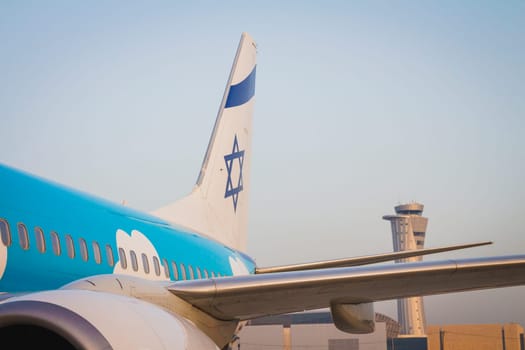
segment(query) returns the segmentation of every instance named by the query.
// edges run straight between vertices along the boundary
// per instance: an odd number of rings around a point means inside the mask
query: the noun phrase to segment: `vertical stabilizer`
[[[247,33],[243,33],[239,45],[215,124],[196,184],[191,194],[176,202],[154,211],[155,215],[213,238],[233,248],[244,251],[246,247],[248,216],[248,197],[250,185],[251,144],[252,134],[252,119],[254,103],[256,64],[256,44]]]

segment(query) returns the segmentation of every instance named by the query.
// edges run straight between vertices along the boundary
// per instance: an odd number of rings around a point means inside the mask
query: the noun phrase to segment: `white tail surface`
[[[256,44],[247,33],[243,33],[240,41],[227,85],[196,185],[191,193],[180,200],[154,211],[154,215],[192,230],[206,235],[232,248],[242,251],[246,251],[248,218],[248,197],[250,185],[250,171],[252,128],[252,120],[254,104],[256,65]]]

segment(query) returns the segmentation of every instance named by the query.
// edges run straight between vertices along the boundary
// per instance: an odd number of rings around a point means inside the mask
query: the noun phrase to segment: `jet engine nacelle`
[[[0,339],[7,344],[16,344],[16,348],[31,348],[36,345],[40,348],[85,349],[167,349],[188,350],[209,349],[218,350],[216,344],[200,330],[187,320],[158,306],[135,298],[103,292],[84,290],[63,290],[32,293],[8,298],[0,303]]]
[[[341,331],[349,333],[360,334],[372,333],[375,329],[375,315],[373,303],[363,303],[359,304],[331,304],[331,313],[335,326]]]

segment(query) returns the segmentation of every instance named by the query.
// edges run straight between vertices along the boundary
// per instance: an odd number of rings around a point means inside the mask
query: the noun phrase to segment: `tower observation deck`
[[[396,215],[385,215],[382,219],[390,221],[393,241],[394,251],[400,251],[420,249],[424,248],[424,243],[428,219],[422,216],[424,206],[419,203],[411,203],[395,206]],[[400,336],[425,336],[426,322],[423,301],[423,297],[411,297],[397,300],[398,308],[398,321],[401,326]],[[413,257],[399,260],[395,262],[410,262],[421,261],[422,257]]]

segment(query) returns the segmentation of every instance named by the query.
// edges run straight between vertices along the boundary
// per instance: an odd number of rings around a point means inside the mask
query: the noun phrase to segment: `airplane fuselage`
[[[254,273],[256,264],[246,255],[209,238],[173,225],[159,218],[91,196],[5,166],[0,164],[0,227],[2,241],[0,245],[0,291],[18,292],[49,289],[54,289],[77,279],[89,276],[114,273],[132,275],[154,280],[186,280]]]

